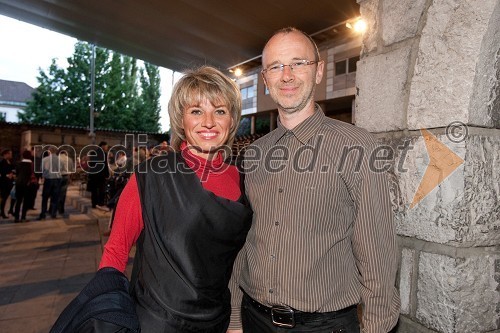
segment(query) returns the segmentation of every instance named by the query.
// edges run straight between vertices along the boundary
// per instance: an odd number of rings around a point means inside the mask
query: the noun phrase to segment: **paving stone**
[[[90,208],[90,200],[86,198],[79,198],[79,191],[68,191],[67,203],[64,217],[24,223],[0,223],[0,332],[47,333],[63,309],[83,288],[94,275],[102,255],[102,239],[99,226],[109,219],[109,213],[99,211],[94,215]],[[40,211],[32,211],[30,215],[35,219]],[[130,264],[127,272],[130,274]],[[88,214],[81,213],[88,210]],[[40,208],[38,200],[36,204]]]

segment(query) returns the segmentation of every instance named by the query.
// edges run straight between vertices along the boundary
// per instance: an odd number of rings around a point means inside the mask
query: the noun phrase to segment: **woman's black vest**
[[[131,293],[137,303],[137,312],[141,325],[142,332],[225,332],[230,314],[230,293],[228,287],[234,261],[245,240],[251,224],[252,213],[241,188],[242,194],[238,202],[219,197],[203,188],[197,175],[187,167],[180,153],[170,153],[167,155],[157,156],[138,166],[136,173],[144,223],[144,229],[137,242],[136,252],[131,284]]]

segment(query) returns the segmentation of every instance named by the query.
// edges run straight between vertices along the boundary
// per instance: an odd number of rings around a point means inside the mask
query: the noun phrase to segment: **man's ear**
[[[319,84],[321,82],[324,72],[324,61],[322,60],[318,62],[316,73],[316,81],[315,79],[316,84]]]
[[[263,75],[265,74],[261,72],[261,73],[263,80],[264,83],[267,89],[269,89],[266,79],[265,75]]]

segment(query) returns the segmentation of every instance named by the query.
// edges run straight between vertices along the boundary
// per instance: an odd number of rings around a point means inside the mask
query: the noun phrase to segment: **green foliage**
[[[160,76],[158,67],[147,63],[145,63],[143,68],[140,69],[140,87],[142,92],[141,97],[138,101],[135,109],[136,113],[135,119],[139,122],[141,128],[143,128],[147,131],[156,132],[160,130],[159,124],[160,116]]]
[[[94,104],[95,118],[94,123],[96,128],[118,129],[159,132],[160,96],[160,79],[158,67],[145,63],[143,68],[137,65],[137,60],[96,46]],[[24,113],[20,113],[20,120],[27,123],[62,125],[88,126],[90,117],[91,85],[91,68],[92,46],[85,42],[76,42],[74,54],[67,59],[69,66],[65,69],[58,68],[54,58],[47,73],[40,68],[38,78],[39,86],[35,92]]]
[[[258,134],[265,134],[269,132],[270,130],[270,121],[269,116],[265,115],[267,116],[256,117],[255,120],[255,133]],[[236,136],[250,135],[251,131],[251,118],[247,117],[243,117],[240,122],[240,124],[238,128]]]

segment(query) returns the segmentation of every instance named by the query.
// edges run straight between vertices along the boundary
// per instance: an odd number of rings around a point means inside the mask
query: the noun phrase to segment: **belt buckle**
[[[271,309],[271,316],[273,325],[280,327],[287,328],[291,328],[295,327],[295,325],[294,310],[291,308],[287,306],[283,306],[279,305],[280,306],[273,306]]]

